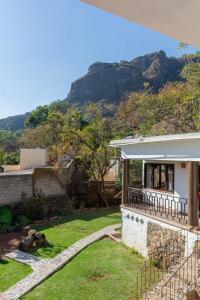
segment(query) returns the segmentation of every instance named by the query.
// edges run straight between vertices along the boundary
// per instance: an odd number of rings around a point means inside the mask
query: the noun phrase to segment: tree
[[[49,111],[50,109],[48,105],[43,105],[45,106],[41,106],[37,107],[34,111],[32,111],[25,121],[25,127],[30,128],[36,128],[37,126],[45,124],[48,118]]]
[[[63,143],[70,142],[70,145],[68,149],[68,154],[78,162],[86,170],[89,177],[94,179],[98,184],[98,191],[101,198],[104,203],[108,208],[109,205],[107,200],[105,197],[105,176],[112,167],[116,162],[114,161],[111,165],[111,159],[113,155],[113,150],[107,146],[112,136],[111,129],[107,121],[103,118],[99,109],[94,103],[92,106],[88,107],[90,114],[90,123],[85,124],[85,126],[80,126],[80,122],[78,126],[73,126],[65,125],[63,135]]]

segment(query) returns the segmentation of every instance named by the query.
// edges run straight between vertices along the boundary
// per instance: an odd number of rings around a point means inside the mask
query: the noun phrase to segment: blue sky
[[[122,60],[129,60],[137,56],[162,49],[170,56],[181,56],[183,51],[178,50],[178,41],[169,38],[118,17],[92,7],[77,0],[0,0],[0,118],[30,111],[39,105],[46,104],[57,99],[62,99],[67,96],[71,83],[85,73],[91,63],[98,61],[112,62]],[[197,49],[191,48],[186,52],[193,52]]]

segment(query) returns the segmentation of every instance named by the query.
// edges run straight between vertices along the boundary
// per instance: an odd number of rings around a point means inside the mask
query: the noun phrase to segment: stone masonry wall
[[[12,205],[16,203],[21,201],[22,195],[22,191],[26,193],[28,197],[32,197],[32,176],[30,175],[2,175],[4,176],[0,176],[0,206],[5,205]]]
[[[43,193],[47,196],[54,196],[54,195],[58,196],[65,195],[65,191],[64,187],[61,186],[56,177],[50,176],[47,175],[46,177],[45,175],[36,180],[35,186],[35,190],[42,190]]]

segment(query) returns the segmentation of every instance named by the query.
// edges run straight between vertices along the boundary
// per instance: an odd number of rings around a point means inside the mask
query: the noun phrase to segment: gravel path
[[[66,264],[75,256],[86,247],[91,244],[115,232],[115,230],[121,227],[121,224],[112,225],[107,227],[92,234],[80,240],[62,252],[53,259],[41,259],[32,255],[19,251],[15,251],[7,255],[11,258],[21,262],[29,264],[32,268],[35,271],[17,283],[12,287],[6,291],[2,294],[5,298],[5,300],[16,300],[25,294],[26,294],[42,282],[47,278],[56,272],[60,269]]]

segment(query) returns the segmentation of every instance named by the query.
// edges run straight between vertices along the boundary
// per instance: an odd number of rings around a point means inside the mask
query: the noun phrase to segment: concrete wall
[[[0,206],[7,205],[14,205],[22,200],[22,191],[29,197],[33,196],[33,186],[35,191],[38,190],[42,190],[46,197],[58,196],[62,196],[66,195],[66,186],[70,184],[74,168],[74,164],[70,164],[69,168],[64,168],[59,170],[58,175],[53,169],[49,168],[45,168],[35,169],[33,172],[23,171],[13,174],[6,173],[0,174]]]
[[[121,207],[122,217],[122,242],[129,247],[135,249],[143,255],[143,256],[148,257],[148,249],[147,245],[148,239],[148,227],[149,223],[156,224],[160,226],[164,229],[172,230],[175,232],[181,230],[182,234],[187,237],[187,242],[185,246],[185,256],[188,256],[192,252],[197,236],[195,233],[186,231],[177,226],[171,224],[165,223],[142,214],[135,212],[130,209]]]
[[[20,169],[23,170],[35,168],[39,167],[43,167],[47,165],[47,150],[45,149],[20,149]]]
[[[22,192],[26,193],[28,197],[32,197],[32,176],[30,175],[1,175],[0,178],[0,206],[7,205],[12,205],[16,203],[21,201],[22,197]]]
[[[56,178],[57,177],[54,177],[46,175],[47,176],[40,177],[40,179],[38,180],[36,180],[35,187],[36,190],[42,190],[45,195],[50,196],[55,196],[53,195],[60,196],[65,195],[65,191],[64,187],[62,187]]]
[[[20,170],[20,165],[4,165],[2,166],[3,168],[5,173],[9,172],[18,171]]]

